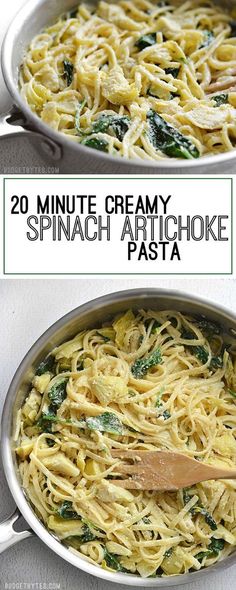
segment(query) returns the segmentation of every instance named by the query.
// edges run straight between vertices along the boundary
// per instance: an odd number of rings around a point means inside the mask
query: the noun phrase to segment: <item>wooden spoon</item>
[[[112,483],[128,489],[175,491],[182,488],[191,486],[199,482],[214,479],[231,479],[236,478],[236,469],[231,469],[221,468],[206,464],[179,453],[164,451],[154,451],[132,450],[125,451],[119,450],[111,450],[112,457],[122,460],[117,465],[115,470],[116,474],[129,476],[125,479],[120,479],[112,480]]]

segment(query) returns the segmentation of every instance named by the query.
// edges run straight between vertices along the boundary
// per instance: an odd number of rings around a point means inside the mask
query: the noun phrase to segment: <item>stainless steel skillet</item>
[[[212,173],[223,174],[236,172],[236,150],[215,156],[209,156],[193,160],[174,160],[168,159],[158,162],[128,160],[117,157],[113,157],[101,152],[87,148],[70,140],[66,136],[51,129],[36,116],[21,98],[18,87],[18,73],[24,52],[33,37],[47,25],[55,20],[59,15],[75,6],[77,0],[28,0],[27,4],[21,9],[11,24],[4,41],[2,51],[2,70],[7,87],[16,106],[11,113],[5,114],[0,120],[0,137],[8,136],[14,134],[27,134],[36,145],[38,150],[43,154],[48,164],[52,164],[54,159],[61,173],[126,174],[208,174]],[[235,5],[235,0],[230,0],[231,5]],[[95,0],[87,0],[91,3]]]
[[[114,582],[135,586],[166,588],[204,579],[210,572],[217,572],[236,563],[236,552],[222,561],[211,567],[193,573],[163,578],[151,578],[143,579],[139,577],[122,573],[115,573],[107,571],[88,562],[71,552],[52,535],[46,529],[36,516],[22,490],[13,448],[12,435],[13,427],[17,411],[27,393],[33,370],[51,349],[63,341],[73,336],[80,330],[98,325],[112,316],[131,307],[134,309],[147,308],[162,309],[173,309],[192,314],[202,314],[212,320],[219,322],[224,329],[225,339],[235,343],[236,327],[236,316],[231,312],[208,301],[177,291],[169,291],[158,289],[135,289],[106,295],[80,306],[63,317],[47,330],[38,340],[29,351],[16,372],[9,389],[4,407],[2,419],[2,452],[3,464],[9,488],[18,507],[14,515],[0,525],[0,552],[24,538],[35,533],[42,539],[44,543],[69,563],[97,577]],[[21,513],[31,528],[20,533],[15,533],[12,526]]]

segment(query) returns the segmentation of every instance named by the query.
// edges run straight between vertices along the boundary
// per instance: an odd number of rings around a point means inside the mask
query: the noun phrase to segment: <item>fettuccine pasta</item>
[[[208,0],[189,0],[185,2],[161,0],[157,3],[147,0],[121,0],[113,4],[102,0],[95,5],[80,4],[77,9],[63,16],[34,39],[26,53],[20,72],[20,86],[22,95],[32,110],[50,127],[65,134],[68,138],[85,146],[123,157],[160,161],[164,158],[197,158],[205,155],[222,153],[235,148],[236,138],[236,24],[231,13]]]
[[[178,451],[212,465],[234,467],[236,456],[236,363],[233,350],[223,339],[220,326],[201,317],[192,318],[175,311],[146,311],[134,312],[130,310],[109,323],[82,332],[53,350],[49,356],[41,362],[32,380],[32,388],[18,415],[15,437],[16,451],[23,488],[36,513],[48,529],[72,551],[103,568],[135,574],[145,577],[174,575],[197,570],[224,558],[236,547],[236,482],[232,480],[208,481],[174,492],[127,490],[112,480],[124,477],[118,472],[122,460],[112,457],[111,450],[121,449]]]

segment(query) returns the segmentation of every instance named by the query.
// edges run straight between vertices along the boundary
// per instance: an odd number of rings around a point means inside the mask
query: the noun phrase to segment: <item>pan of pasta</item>
[[[234,172],[236,156],[236,9],[235,2],[221,3],[216,0],[124,0],[89,0],[75,5],[75,0],[36,0],[25,5],[12,23],[6,37],[2,54],[3,72],[7,86],[18,108],[2,120],[2,136],[24,130],[47,155],[47,159],[57,159],[61,172],[118,172],[183,173]]]
[[[236,458],[236,349],[235,345],[236,319],[232,313],[209,302],[179,292],[154,289],[137,289],[104,296],[85,304],[66,315],[44,333],[24,358],[12,381],[5,403],[2,422],[2,440],[3,464],[9,486],[18,508],[12,517],[0,525],[0,551],[34,533],[67,562],[93,575],[110,581],[137,586],[169,586],[195,581],[209,573],[236,563],[236,480],[207,481],[176,491],[126,489],[119,483],[123,476],[119,471],[120,458],[114,457],[116,450],[162,450],[179,452],[210,465],[233,468]],[[13,529],[13,523],[22,513],[30,528],[17,534]]]

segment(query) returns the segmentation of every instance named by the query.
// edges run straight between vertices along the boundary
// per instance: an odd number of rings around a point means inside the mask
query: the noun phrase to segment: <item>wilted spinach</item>
[[[217,529],[217,525],[211,514],[201,505],[200,500],[199,499],[196,503],[189,511],[192,515],[195,515],[199,513],[204,517],[205,521],[210,527],[213,531]],[[185,506],[191,499],[192,497],[193,496],[189,494],[189,490],[187,488],[183,489],[183,502]]]
[[[103,115],[93,123],[91,133],[106,132],[110,126],[113,130],[117,138],[122,141],[126,132],[129,130],[130,120],[128,116],[110,115]]]
[[[86,138],[81,141],[81,144],[91,148],[94,149],[105,152],[108,152],[108,143],[105,139],[101,138],[91,137],[87,137],[89,138]]]
[[[48,397],[51,402],[50,409],[51,409],[51,413],[56,413],[57,410],[65,399],[67,394],[66,393],[66,389],[68,381],[68,379],[67,378],[62,380],[55,383],[51,388],[48,394]]]
[[[156,34],[155,32],[153,33],[146,34],[142,36],[136,41],[135,45],[140,51],[155,44],[156,44]]]
[[[213,356],[211,360],[210,367],[215,369],[222,368],[223,366],[223,358],[220,356]]]
[[[73,64],[68,60],[64,60],[63,62],[64,68],[64,78],[65,78],[67,82],[67,86],[70,86],[73,80],[74,68]]]
[[[213,556],[218,556],[221,550],[223,550],[225,543],[224,539],[215,539],[213,536],[209,545],[207,549],[207,550],[199,552],[195,557],[200,562],[202,561],[204,557]]]
[[[89,130],[85,131],[80,126],[80,114],[85,102],[85,101],[78,106],[75,118],[75,126],[77,131],[79,135],[89,136],[96,133],[104,133],[112,129],[116,137],[121,141],[123,140],[124,136],[129,129],[130,121],[129,117],[125,115],[124,116],[114,115],[107,115],[103,114],[94,122]]]
[[[158,348],[152,352],[149,356],[145,358],[137,359],[134,363],[131,368],[132,375],[136,378],[141,378],[147,373],[148,369],[161,363],[162,361],[161,351],[160,348]]]
[[[93,430],[97,430],[103,432],[107,432],[113,434],[123,434],[124,430],[123,426],[118,417],[114,414],[110,412],[105,412],[97,416],[91,417],[86,418],[86,425],[88,429]]]
[[[213,33],[211,31],[207,30],[201,32],[203,32],[203,40],[199,47],[199,49],[201,49],[209,46],[215,38]]]
[[[61,518],[66,519],[72,519],[81,520],[80,514],[79,516],[76,511],[73,510],[72,502],[70,501],[64,501],[61,505],[58,510],[58,514]]]
[[[51,355],[49,355],[40,363],[36,371],[36,375],[39,376],[40,376],[47,372],[53,372],[55,367],[55,358]]]
[[[172,547],[168,549],[167,549],[164,554],[165,559],[166,558],[169,558],[172,554],[173,553],[173,549]]]
[[[197,148],[188,138],[184,136],[163,119],[158,113],[151,109],[147,114],[147,118],[149,125],[149,137],[155,148],[161,151],[170,157],[191,159],[199,157],[199,152]]]
[[[169,67],[165,69],[165,73],[168,74],[172,75],[175,79],[177,78],[179,73],[180,69],[179,67],[173,68]]]
[[[122,572],[127,572],[127,570],[126,569],[122,567],[118,558],[115,554],[108,552],[108,551],[104,546],[104,559],[106,563],[107,566],[114,570]]]
[[[191,347],[191,349],[193,353],[198,359],[203,364],[207,363],[209,354],[208,353],[208,352],[204,346],[193,346],[195,347]]]
[[[221,333],[221,329],[220,325],[215,322],[208,320],[204,318],[200,317],[200,319],[197,319],[197,325],[199,329],[203,332],[205,336],[209,337],[214,335],[218,335]]]
[[[216,95],[211,98],[213,99],[216,104],[213,106],[218,107],[224,104],[228,103],[228,94],[226,93],[223,93]]]

